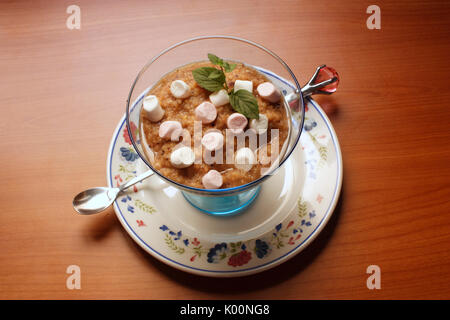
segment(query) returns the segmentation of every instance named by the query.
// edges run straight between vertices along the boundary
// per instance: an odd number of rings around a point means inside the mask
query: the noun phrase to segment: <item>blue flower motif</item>
[[[130,205],[128,205],[127,210],[132,213],[134,213],[134,207]]]
[[[317,122],[312,119],[309,119],[305,121],[304,126],[305,131],[310,131],[315,127],[317,126]]]
[[[255,242],[255,252],[258,258],[262,258],[267,254],[269,250],[269,246],[266,242],[259,239],[258,238]]]
[[[282,225],[282,223],[281,223],[279,224],[275,227],[275,228],[277,232],[281,229]]]
[[[175,240],[179,240],[181,237],[182,233],[183,232],[179,231],[176,233],[176,237],[173,239]],[[175,235],[175,233],[173,234]]]
[[[310,218],[314,218],[316,216],[315,211],[314,209],[313,211],[309,213]]]
[[[218,263],[219,261],[220,260],[226,257],[227,245],[226,243],[220,243],[222,244],[217,244],[212,248],[209,251],[207,255],[207,261],[210,263]]]
[[[162,229],[160,230],[164,231],[168,230],[168,227],[166,225],[162,225],[159,229]]]
[[[189,244],[189,240],[188,239],[184,239],[183,242],[187,247]]]
[[[125,147],[121,147],[120,150],[122,157],[126,158],[124,159],[131,162],[135,161],[138,157],[137,153],[133,150],[130,148]]]
[[[121,202],[126,203],[127,201],[131,201],[133,199],[128,195],[124,196],[121,200]]]

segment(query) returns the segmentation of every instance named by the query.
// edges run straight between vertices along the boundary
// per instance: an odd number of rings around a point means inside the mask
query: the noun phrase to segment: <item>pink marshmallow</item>
[[[202,177],[202,183],[206,189],[218,189],[222,186],[223,182],[223,180],[222,176],[218,171],[214,170],[210,170],[209,172]]]
[[[205,149],[209,151],[215,151],[221,149],[223,146],[224,138],[221,132],[210,132],[206,134],[202,138],[201,142]]]
[[[161,138],[170,139],[173,141],[178,141],[179,137],[182,133],[182,126],[180,122],[176,121],[165,121],[163,122],[162,122],[159,128],[159,135]]]
[[[242,133],[246,126],[247,126],[248,122],[247,118],[242,114],[240,113],[233,113],[228,117],[227,122],[227,126],[233,133],[237,134]]]
[[[202,121],[203,124],[207,124],[211,123],[215,120],[217,116],[217,112],[216,108],[213,103],[207,102],[205,101],[198,106],[196,107],[195,112],[196,119]]]
[[[281,96],[280,92],[272,83],[268,82],[264,82],[257,87],[257,91],[260,96],[264,99],[272,103],[276,103],[280,100]]]

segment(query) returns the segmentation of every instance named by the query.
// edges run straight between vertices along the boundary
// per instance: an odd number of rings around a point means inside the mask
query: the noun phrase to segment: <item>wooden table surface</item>
[[[167,1],[4,1],[0,2],[0,103],[2,114],[0,122],[0,213],[0,299],[231,299],[359,299],[450,298],[450,97],[448,80],[450,73],[450,2],[446,1]],[[304,251],[279,267],[256,275],[234,279],[216,279],[191,275],[171,268],[145,253],[122,228],[112,209],[95,216],[76,215],[71,206],[73,196],[83,189],[105,184],[105,164],[108,147],[114,128],[124,112],[125,101],[136,74],[149,58],[173,43],[195,36],[209,34],[236,35],[263,44],[283,57],[304,84],[318,65],[325,63],[337,69],[342,79],[336,95],[316,97],[331,119],[340,141],[344,163],[344,183],[339,203],[332,218],[320,236]],[[381,269],[381,290],[369,290],[366,286],[366,267],[377,264]],[[66,8],[73,3],[81,7],[81,30],[68,30]],[[381,30],[368,30],[366,8],[372,4],[381,7]],[[66,268],[74,264],[81,267],[81,290],[68,290]]]

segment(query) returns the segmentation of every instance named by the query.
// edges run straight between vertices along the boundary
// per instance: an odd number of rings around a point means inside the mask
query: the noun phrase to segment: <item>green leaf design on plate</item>
[[[173,240],[172,237],[167,234],[166,234],[165,238],[165,242],[169,248],[175,252],[175,253],[179,254],[183,254],[185,251],[185,249],[183,248],[178,247]]]
[[[145,203],[141,200],[140,199],[136,199],[135,201],[135,205],[141,210],[147,213],[152,214],[156,212],[156,209],[152,206]]]
[[[307,204],[304,200],[303,202],[301,196],[298,200],[298,215],[301,219],[302,218],[307,215]]]

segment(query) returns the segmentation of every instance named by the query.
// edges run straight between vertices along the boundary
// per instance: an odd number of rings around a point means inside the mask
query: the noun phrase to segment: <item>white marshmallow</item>
[[[256,158],[254,152],[249,148],[244,147],[238,150],[237,151],[235,155],[235,167],[246,172],[250,170],[256,162]]]
[[[162,122],[159,128],[159,135],[161,138],[170,139],[173,141],[178,141],[179,137],[182,133],[182,126],[180,122],[178,121],[165,121],[163,122]]]
[[[214,93],[209,96],[210,101],[216,106],[221,106],[226,104],[229,103],[229,96],[226,90],[224,89]]]
[[[194,163],[195,159],[195,155],[192,149],[188,147],[184,146],[175,150],[171,153],[170,160],[172,166],[176,168],[185,168],[190,166]]]
[[[261,84],[257,87],[257,91],[260,96],[264,99],[272,103],[276,103],[280,100],[281,96],[281,92],[271,83],[270,82],[266,82]]]
[[[181,80],[176,80],[172,82],[170,86],[170,90],[172,94],[175,98],[187,98],[190,94],[190,86],[183,81]]]
[[[153,95],[149,95],[144,98],[143,102],[143,106],[144,112],[146,118],[153,122],[157,122],[161,120],[164,115],[164,111],[160,105],[157,97]]]
[[[228,117],[227,121],[227,125],[228,129],[230,129],[232,133],[237,134],[238,134],[242,133],[246,126],[247,126],[248,122],[247,118],[243,115],[239,113],[233,113]]]
[[[242,89],[250,92],[251,94],[253,91],[253,83],[252,81],[242,80],[236,80],[234,84],[234,92],[235,92]]]
[[[209,100],[217,107],[223,106],[224,105],[230,102],[230,98],[228,95],[227,90],[223,89],[222,90],[215,92],[209,95]]]
[[[202,144],[205,149],[209,151],[215,151],[220,149],[223,147],[224,139],[222,133],[218,132],[207,132],[203,137],[201,141]]]
[[[214,122],[217,116],[217,111],[215,105],[209,102],[205,101],[206,102],[202,102],[199,106],[198,105],[194,111],[195,112],[196,120],[200,120],[204,124],[208,124]]]
[[[222,186],[223,182],[223,180],[222,176],[218,171],[214,170],[210,170],[209,172],[202,177],[202,183],[206,189],[218,189]]]
[[[268,117],[263,114],[259,114],[259,119],[251,119],[249,124],[250,128],[255,130],[258,134],[262,134],[266,132],[268,128]]]

